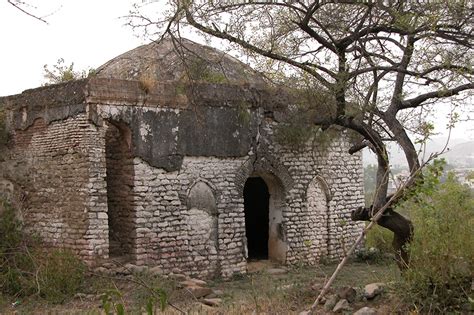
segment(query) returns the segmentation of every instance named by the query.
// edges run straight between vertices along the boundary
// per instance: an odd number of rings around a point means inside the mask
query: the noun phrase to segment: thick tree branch
[[[447,98],[458,94],[463,91],[474,89],[474,83],[466,83],[468,84],[461,85],[451,89],[443,89],[423,94],[408,100],[401,101],[398,107],[399,110],[418,107],[424,102],[430,99],[437,98]]]

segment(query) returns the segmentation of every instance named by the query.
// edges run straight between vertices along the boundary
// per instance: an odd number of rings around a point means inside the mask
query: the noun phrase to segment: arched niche
[[[217,207],[214,193],[210,186],[205,181],[197,181],[190,189],[187,196],[187,206],[188,210],[186,220],[189,228],[190,246],[194,252],[193,255],[197,255],[205,257],[210,260],[211,265],[217,262],[218,241],[217,226]]]
[[[188,193],[187,200],[188,209],[193,209],[193,208],[202,210],[206,212],[211,215],[217,215],[217,210],[215,197],[213,191],[208,184],[202,181],[197,181],[191,188]]]
[[[327,251],[329,232],[329,227],[328,223],[329,215],[329,202],[331,198],[331,194],[327,182],[320,176],[316,176],[309,184],[307,190],[306,197],[308,217],[309,217],[311,224],[311,250],[317,251],[317,256],[326,255]]]

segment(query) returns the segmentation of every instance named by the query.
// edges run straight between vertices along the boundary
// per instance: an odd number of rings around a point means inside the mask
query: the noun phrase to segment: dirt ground
[[[104,314],[102,298],[105,294],[111,299],[111,306],[122,304],[126,314],[146,314],[146,306],[150,296],[149,288],[160,288],[165,292],[169,303],[162,313],[155,301],[154,307],[157,314],[216,314],[298,314],[310,306],[318,295],[319,290],[335,268],[335,265],[323,265],[312,267],[297,267],[287,268],[274,265],[267,261],[249,263],[249,274],[226,281],[219,280],[207,281],[207,286],[216,291],[220,301],[218,306],[211,307],[203,304],[202,300],[194,298],[188,291],[182,289],[177,281],[167,278],[142,273],[124,277],[117,277],[90,275],[86,280],[80,294],[60,305],[50,305],[38,298],[16,299],[0,295],[0,314]],[[353,262],[346,266],[334,284],[333,293],[339,288],[349,286],[358,290],[367,284],[375,282],[391,283],[398,278],[398,271],[394,263],[370,264]],[[379,314],[395,314],[404,313],[399,302],[390,293],[390,289],[379,298],[372,301],[360,300],[350,304],[354,312],[364,306],[375,307]],[[285,268],[287,272],[280,274],[269,274],[271,268]],[[322,304],[317,313],[330,314],[324,311]]]

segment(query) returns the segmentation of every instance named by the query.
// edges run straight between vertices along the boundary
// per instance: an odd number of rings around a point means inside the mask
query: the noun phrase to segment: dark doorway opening
[[[269,220],[269,197],[270,197],[267,185],[263,179],[259,177],[252,177],[247,180],[244,187],[244,201],[245,221],[247,241],[248,255],[248,259],[268,259]]]

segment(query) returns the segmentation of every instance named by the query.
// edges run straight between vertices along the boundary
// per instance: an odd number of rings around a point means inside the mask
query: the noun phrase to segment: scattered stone
[[[114,263],[108,262],[104,263],[103,262],[102,267],[103,267],[107,269],[112,269],[116,267]]]
[[[81,300],[86,298],[87,294],[83,293],[76,293],[74,296],[74,298],[81,299]]]
[[[170,274],[170,277],[177,281],[183,281],[187,279],[187,276],[183,274]]]
[[[129,263],[128,263],[124,265],[124,268],[130,271],[130,272],[134,272],[133,271],[136,266],[136,265]]]
[[[153,275],[163,275],[163,271],[159,266],[155,266],[155,267],[149,269],[149,272]]]
[[[223,291],[218,289],[214,289],[213,291],[213,295],[214,294],[219,297],[223,296],[224,294],[224,292]]]
[[[310,313],[310,311],[309,310],[305,311],[307,310],[301,312],[297,315],[309,315]]]
[[[272,269],[267,269],[266,272],[271,275],[279,275],[286,274],[287,272],[287,270],[280,268],[270,268]]]
[[[338,313],[345,311],[351,310],[351,308],[348,301],[346,299],[342,299],[334,306],[333,311],[333,312]]]
[[[367,285],[366,285],[364,289],[364,296],[368,299],[372,299],[381,294],[384,290],[385,283],[372,283]]]
[[[146,271],[147,271],[148,267],[146,266],[134,266],[132,269],[133,272],[136,273],[142,273]]]
[[[327,311],[332,311],[335,306],[339,298],[338,297],[336,294],[332,294],[334,295],[327,296],[326,301],[324,305],[324,309]]]
[[[215,289],[215,290],[213,289],[211,294],[207,295],[207,298],[219,298],[223,296],[224,294],[225,293],[221,290]]]
[[[377,313],[375,309],[373,308],[367,307],[363,307],[354,313],[353,315],[376,315]]]
[[[202,303],[209,306],[215,307],[219,306],[222,302],[222,299],[218,298],[206,298],[202,300]]]
[[[124,267],[117,267],[115,270],[116,274],[123,275],[130,275],[132,271],[131,269],[128,269]]]
[[[95,273],[106,274],[108,271],[109,270],[103,267],[98,267],[94,269],[94,271]]]
[[[195,279],[187,279],[183,281],[181,281],[179,282],[179,286],[182,287],[199,286],[204,287],[208,284],[206,282],[201,280]]]
[[[357,295],[357,291],[354,288],[350,287],[342,287],[337,293],[340,299],[346,299],[349,303],[353,303],[355,300]]]
[[[189,280],[183,280],[185,281],[181,281],[178,283],[178,287],[184,288],[192,286],[196,286],[196,284]],[[198,284],[197,286],[199,286]]]
[[[187,280],[199,286],[206,286],[207,284],[207,282],[199,279],[191,278],[192,279]]]
[[[185,290],[191,293],[195,298],[199,298],[204,297],[212,293],[212,289],[206,287],[194,286],[188,286],[190,287],[186,287]]]

